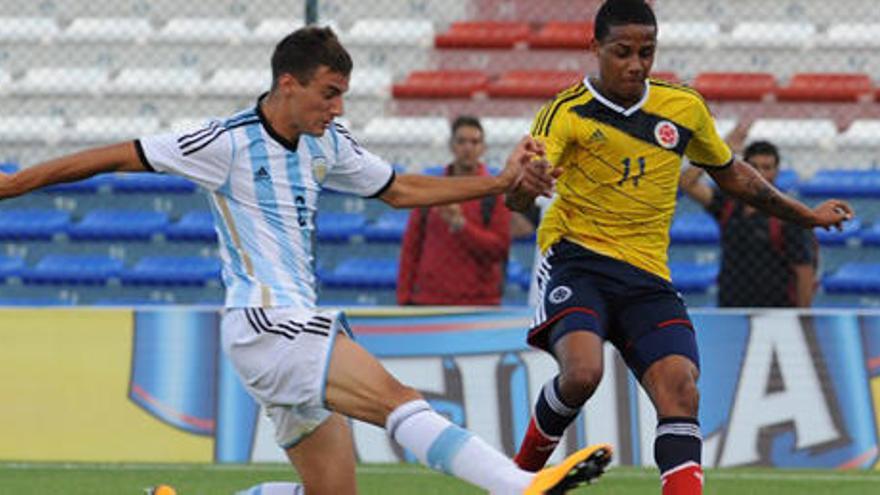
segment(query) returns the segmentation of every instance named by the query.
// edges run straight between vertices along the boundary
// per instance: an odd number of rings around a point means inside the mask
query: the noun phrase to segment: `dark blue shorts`
[[[651,364],[669,355],[683,355],[699,367],[699,359],[694,330],[682,298],[671,283],[660,277],[625,262],[601,255],[574,243],[563,240],[550,248],[538,271],[538,286],[543,294],[527,337],[529,344],[552,353],[554,344],[565,334],[575,331],[589,331],[610,342],[616,347],[629,367],[640,379]]]

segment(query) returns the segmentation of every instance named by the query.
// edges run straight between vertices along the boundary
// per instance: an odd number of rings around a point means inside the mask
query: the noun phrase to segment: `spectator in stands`
[[[738,161],[719,135],[703,98],[689,88],[649,78],[657,46],[657,19],[646,0],[608,0],[598,9],[591,46],[598,72],[556,95],[535,116],[531,134],[544,143],[551,176],[557,177],[556,196],[539,224],[538,240],[544,255],[537,275],[542,297],[528,331],[528,343],[553,355],[560,371],[541,388],[515,462],[526,470],[541,469],[568,428],[602,381],[604,342],[613,344],[654,405],[657,422],[653,452],[661,476],[660,491],[665,495],[699,495],[703,494],[702,439],[698,418],[700,362],[694,328],[682,299],[671,283],[667,257],[670,224],[675,207],[681,161],[684,156],[703,167],[723,190],[762,210],[809,227],[840,228],[854,213],[846,202],[831,199],[812,209],[772,187],[753,167]],[[507,203],[518,212],[534,204],[534,195],[512,190]],[[537,172],[537,167],[526,167],[525,174]]]
[[[810,307],[816,286],[816,270],[819,246],[812,230],[767,214],[702,182],[703,169],[691,166],[681,175],[680,184],[682,191],[706,209],[718,222],[721,232],[721,268],[718,280],[718,306],[723,307]],[[766,141],[756,141],[747,146],[743,153],[744,160],[752,166],[770,183],[774,183],[778,175],[780,158],[776,146]],[[735,150],[742,141],[735,137],[727,140]]]
[[[497,305],[501,303],[505,279],[505,267],[509,253],[511,213],[504,204],[503,196],[498,195],[459,203],[411,210],[401,250],[397,295],[398,303],[404,305]],[[453,160],[445,169],[446,176],[488,176],[489,172],[481,159],[485,150],[484,132],[479,119],[469,116],[460,116],[452,122],[450,144]]]
[[[541,169],[543,147],[532,138],[523,138],[509,156],[504,170],[496,177],[430,177],[396,174],[388,162],[364,149],[337,119],[343,112],[343,94],[348,90],[352,59],[331,29],[310,26],[296,30],[278,43],[271,58],[273,85],[248,109],[189,132],[171,132],[86,150],[27,168],[12,175],[0,174],[0,199],[18,196],[48,185],[79,180],[107,172],[163,172],[187,177],[208,191],[219,235],[227,304],[220,323],[223,348],[251,396],[261,405],[275,425],[275,439],[298,472],[307,494],[356,494],[355,465],[351,430],[343,414],[387,429],[390,436],[425,464],[495,493],[564,493],[581,482],[597,477],[610,460],[610,446],[601,445],[575,452],[562,465],[533,474],[517,468],[511,460],[468,431],[436,412],[417,390],[400,383],[354,339],[342,311],[318,308],[313,243],[318,194],[324,187],[379,199],[397,208],[426,207],[500,194],[514,187],[536,194],[548,194],[552,183]],[[290,494],[304,489],[289,483],[284,487]],[[526,177],[525,168],[536,168]]]

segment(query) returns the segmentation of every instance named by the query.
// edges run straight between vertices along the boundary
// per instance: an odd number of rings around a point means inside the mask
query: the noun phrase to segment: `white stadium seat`
[[[834,146],[837,135],[837,127],[831,119],[757,119],[752,124],[748,131],[747,141],[768,140],[781,147],[796,147],[829,149]]]
[[[356,21],[349,31],[341,36],[342,40],[347,44],[368,46],[379,45],[403,45],[427,47],[433,45],[434,35],[434,30],[432,22],[428,20],[404,19],[362,19]]]
[[[293,19],[267,19],[260,21],[243,41],[258,43],[269,43],[273,44],[278,42],[285,36],[295,30],[306,25],[302,19],[295,18]]]
[[[200,89],[200,93],[211,95],[234,96],[243,96],[254,97],[270,89],[272,81],[271,71],[267,69],[239,69],[221,68],[214,72]]]
[[[366,145],[380,144],[403,145],[442,145],[448,141],[450,135],[449,124],[446,118],[438,117],[378,117],[369,121],[361,134]]]
[[[142,43],[149,39],[154,31],[152,26],[147,19],[141,18],[115,17],[83,17],[74,19],[70,25],[61,33],[60,39],[64,41],[85,42],[125,42]]]
[[[840,148],[880,148],[880,120],[876,119],[859,119],[852,122],[850,126],[842,133],[837,138],[837,146]]]
[[[59,116],[18,116],[12,117],[4,116],[0,116],[0,142],[14,142],[19,143],[23,142],[42,143],[53,143],[57,141],[61,135],[65,124],[64,119]]]
[[[512,145],[518,142],[521,138],[529,133],[532,123],[532,119],[528,118],[492,117],[486,117],[481,119],[481,123],[484,129],[486,143],[492,145]]]
[[[745,47],[805,48],[811,46],[816,35],[816,26],[811,23],[795,22],[744,22],[736,25],[730,35],[722,39],[722,43],[728,46]]]
[[[47,43],[53,40],[59,34],[59,27],[55,20],[51,18],[31,17],[0,17],[0,42],[6,43],[13,42],[38,42]]]
[[[162,69],[128,68],[123,70],[107,85],[107,92],[114,94],[155,95],[187,95],[197,93],[201,84],[201,74],[196,69]]]
[[[145,135],[155,134],[160,129],[158,117],[125,117],[119,116],[105,117],[86,117],[76,121],[73,132],[67,141],[82,142],[111,142],[141,137]]]
[[[44,67],[29,69],[23,77],[12,85],[11,90],[12,94],[59,95],[91,95],[100,94],[105,88],[109,79],[108,71],[96,67],[82,68],[48,68]]]
[[[359,69],[355,67],[352,72],[349,87],[349,95],[356,97],[369,97],[387,99],[390,95],[390,90],[392,83],[392,78],[391,73],[385,70],[369,68],[365,69]]]
[[[720,41],[721,31],[720,27],[717,23],[709,22],[668,22],[662,24],[662,29],[659,30],[659,38],[658,43],[663,47],[683,47],[712,48],[718,45]]]
[[[875,48],[880,47],[880,38],[877,33],[880,32],[880,24],[847,23],[831,25],[825,36],[819,39],[819,44],[823,46],[856,49]]]
[[[178,43],[182,42],[199,43],[238,43],[249,35],[249,31],[243,19],[235,18],[173,18],[154,35],[153,39],[158,42]]]

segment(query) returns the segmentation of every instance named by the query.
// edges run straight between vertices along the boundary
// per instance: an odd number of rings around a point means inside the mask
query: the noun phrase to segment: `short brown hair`
[[[308,84],[316,71],[321,65],[326,66],[332,71],[346,76],[350,75],[353,66],[352,59],[331,28],[308,26],[297,30],[288,35],[277,44],[274,50],[271,61],[272,66],[273,88],[280,76],[284,74],[291,74],[303,85]]]

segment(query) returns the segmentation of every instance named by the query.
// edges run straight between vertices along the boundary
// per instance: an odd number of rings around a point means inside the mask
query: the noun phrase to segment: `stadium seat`
[[[142,136],[154,134],[160,130],[160,124],[157,117],[129,117],[117,116],[115,117],[85,117],[75,122],[73,132],[63,139],[67,142],[86,143],[103,143],[134,139]]]
[[[317,237],[320,242],[329,242],[340,243],[349,242],[353,237],[363,235],[366,223],[366,219],[363,214],[359,213],[333,212],[322,212],[317,215]]]
[[[0,213],[0,240],[51,240],[55,235],[65,233],[70,224],[70,213],[66,211],[53,209],[2,209]]]
[[[100,191],[108,189],[112,179],[110,174],[102,174],[82,180],[68,183],[62,183],[42,188],[37,191],[50,194],[78,194],[89,195],[94,194]]]
[[[448,142],[450,135],[449,123],[446,118],[436,117],[377,117],[369,121],[361,134],[365,143],[370,144],[426,145],[444,145]]]
[[[350,29],[341,36],[346,46],[407,46],[430,47],[434,37],[434,29],[431,21],[424,19],[358,19]]]
[[[568,22],[556,21],[547,23],[537,32],[530,35],[528,39],[528,44],[531,49],[580,49],[584,50],[588,48],[594,34],[593,22]]]
[[[480,120],[484,130],[485,142],[490,145],[500,145],[511,146],[516,144],[521,138],[529,133],[532,123],[532,119],[528,118],[502,117],[486,117]]]
[[[23,258],[16,256],[10,256],[0,255],[0,279],[6,279],[12,277],[19,277],[25,267],[25,263]]]
[[[259,21],[252,31],[242,40],[246,42],[274,44],[291,32],[305,25],[305,21],[301,19],[271,18]]]
[[[478,22],[454,22],[446,32],[439,34],[435,37],[435,47],[440,48],[512,48],[517,44],[526,41],[531,33],[529,25],[523,22],[494,22],[490,21]]]
[[[118,278],[123,268],[123,261],[109,256],[95,255],[50,254],[44,257],[32,268],[25,267],[22,271],[21,277],[24,284],[69,284],[102,285],[113,279]]]
[[[392,79],[391,72],[383,69],[375,69],[368,68],[364,69],[354,69],[350,78],[348,95],[352,97],[366,97],[386,99],[391,95]]]
[[[530,288],[532,276],[531,270],[515,259],[510,259],[507,264],[505,273],[507,283],[516,285],[521,290],[527,292]]]
[[[394,84],[392,88],[392,95],[396,98],[468,98],[479,92],[487,90],[489,82],[489,76],[481,71],[415,71],[410,73],[404,81]]]
[[[49,43],[58,35],[60,30],[54,18],[48,17],[0,17],[0,43]]]
[[[171,19],[153,36],[152,41],[163,43],[238,43],[249,35],[249,31],[243,19],[239,18],[175,18]]]
[[[859,233],[859,237],[863,246],[880,246],[880,221],[875,220],[875,222],[869,227],[863,228]]]
[[[17,163],[9,162],[0,163],[0,173],[5,174],[10,174],[18,172],[21,169]]]
[[[819,44],[824,47],[845,48],[861,49],[870,48],[877,48],[880,44],[880,39],[877,35],[880,30],[880,23],[840,23],[829,26],[825,36],[819,39]]]
[[[819,198],[834,197],[844,197],[848,198],[861,197],[880,198],[880,170],[820,170],[810,179],[801,183],[799,187],[799,192],[802,196]]]
[[[108,83],[109,79],[109,72],[103,69],[94,67],[84,68],[67,67],[63,68],[34,68],[27,70],[22,78],[16,81],[10,88],[10,93],[18,95],[93,95],[100,94]]]
[[[175,194],[186,194],[195,192],[197,187],[196,184],[182,177],[173,175],[169,175],[158,173],[121,173],[110,175],[110,190],[115,194],[146,193]]]
[[[784,169],[780,169],[774,184],[779,189],[788,193],[799,191],[800,183],[800,179],[796,171],[785,167]]]
[[[719,24],[712,22],[675,22],[671,21],[663,23],[658,35],[658,44],[663,47],[673,47],[680,48],[684,47],[705,48],[712,48],[718,45],[721,37],[721,30]]]
[[[813,41],[816,34],[816,26],[811,23],[801,22],[743,22],[736,25],[729,36],[721,38],[722,45],[737,47],[786,48],[801,48],[809,46]]]
[[[364,229],[364,237],[369,242],[400,242],[405,232],[410,212],[405,210],[401,211],[394,210],[383,213],[372,223],[367,224]]]
[[[214,221],[213,214],[209,211],[196,210],[188,212],[181,217],[179,221],[167,227],[165,235],[169,241],[187,241],[216,242],[216,232],[214,226]]]
[[[162,212],[133,210],[116,210],[103,209],[88,212],[79,223],[72,225],[69,229],[69,237],[74,240],[88,241],[95,240],[149,240],[158,234],[163,234],[168,222],[167,214]]]
[[[863,99],[873,97],[873,83],[867,74],[813,73],[800,73],[793,76],[788,85],[779,88],[777,92],[777,99],[782,101],[834,102],[839,101],[859,101]]]
[[[876,148],[880,147],[880,119],[857,119],[852,122],[848,128],[837,137],[836,143],[839,148]]]
[[[114,17],[80,17],[74,19],[71,23],[59,36],[59,41],[86,42],[121,42],[142,43],[149,39],[154,31],[148,19],[144,18]]]
[[[671,273],[672,282],[676,289],[684,293],[697,293],[704,292],[714,285],[719,271],[719,265],[714,263],[671,262],[669,265]]]
[[[203,86],[199,89],[199,93],[207,95],[236,96],[247,97],[267,91],[271,86],[271,70],[261,69],[219,68],[209,77]]]
[[[707,72],[699,74],[693,82],[693,87],[708,100],[742,100],[759,101],[773,94],[778,87],[774,76],[768,73]]]
[[[704,212],[698,213],[684,213],[675,216],[670,229],[670,234],[671,242],[677,244],[717,244],[719,240],[720,236],[718,225],[714,218]]]
[[[131,268],[123,271],[121,278],[122,283],[126,285],[172,286],[200,286],[220,282],[221,264],[220,259],[214,258],[191,256],[149,256],[141,259]]]
[[[201,76],[197,70],[189,68],[178,69],[168,68],[126,68],[121,70],[115,78],[109,82],[106,88],[107,93],[131,95],[163,95],[184,96],[194,94],[201,85]]]
[[[42,143],[53,144],[61,137],[65,124],[64,118],[58,116],[0,116],[0,142],[31,143]]]
[[[876,293],[880,292],[880,263],[852,262],[847,262],[841,266],[838,270],[822,279],[822,285],[825,291],[831,293]]]
[[[557,93],[566,88],[575,84],[584,78],[580,71],[532,71],[518,70],[506,72],[496,81],[488,85],[488,94],[492,97],[497,98],[501,97],[510,98],[539,98],[544,99],[553,97]]]
[[[753,122],[748,131],[747,141],[764,140],[770,141],[781,147],[797,147],[820,148],[833,146],[837,136],[837,127],[832,119],[758,119]]]
[[[399,265],[399,261],[394,258],[358,258],[344,260],[332,270],[324,274],[322,283],[330,288],[392,289],[396,287]]]
[[[828,230],[821,228],[815,228],[814,232],[819,243],[824,246],[833,246],[848,245],[851,241],[856,241],[860,238],[861,220],[857,217],[845,223],[842,231],[837,231],[836,229]]]

